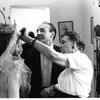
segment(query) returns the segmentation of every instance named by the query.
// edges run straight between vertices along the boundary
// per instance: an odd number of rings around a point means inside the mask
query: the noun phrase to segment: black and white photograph
[[[43,98],[52,99],[58,98],[60,99],[65,98],[65,99],[69,98],[77,100],[82,98],[89,99],[100,99],[100,0],[0,0],[0,98],[11,98],[34,99],[45,99]]]
[[[61,42],[61,38],[65,31],[73,31],[73,21],[61,21],[63,22],[58,22],[58,26],[59,34],[59,42]]]

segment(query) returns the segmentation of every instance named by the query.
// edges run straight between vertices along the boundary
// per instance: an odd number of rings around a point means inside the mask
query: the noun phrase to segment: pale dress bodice
[[[16,67],[11,67],[13,68],[9,69],[13,71],[9,73],[0,72],[0,98],[8,98],[8,89],[13,80],[18,73],[19,75],[20,70],[19,72],[17,68],[16,70]],[[21,84],[21,77],[20,79],[19,88]],[[20,74],[21,74],[21,73],[20,72]]]
[[[5,73],[1,72],[0,73],[0,98],[7,98],[8,97],[7,92],[6,85],[7,75]]]
[[[10,64],[9,63],[7,64],[13,67],[9,68],[9,71],[5,73],[6,72],[0,71],[0,98],[8,98],[8,89],[11,83],[16,76],[18,73],[20,77],[19,78],[20,82],[19,80],[19,88],[20,90],[20,86],[25,86],[26,88],[28,84],[29,87],[30,83],[30,77],[31,73],[29,69],[27,69],[29,68],[25,66],[23,60],[18,58],[16,59],[18,60],[13,60],[15,61]],[[30,75],[28,75],[29,72]]]

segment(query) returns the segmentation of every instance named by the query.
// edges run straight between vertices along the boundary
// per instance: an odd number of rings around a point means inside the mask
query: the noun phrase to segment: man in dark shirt
[[[44,56],[34,48],[29,50],[28,51],[26,54],[25,62],[27,66],[31,69],[32,73],[31,82],[31,87],[32,85],[30,92],[30,98],[39,98],[40,96],[40,92],[45,88],[57,83],[57,78],[63,69],[62,67],[58,67],[58,65],[52,62]],[[45,44],[50,46],[50,47],[55,49],[56,51],[60,52],[60,48],[57,46],[53,44],[54,38],[55,40],[56,33],[56,29],[52,23],[43,22],[38,28],[37,31],[37,39],[41,39],[41,41],[45,43]]]

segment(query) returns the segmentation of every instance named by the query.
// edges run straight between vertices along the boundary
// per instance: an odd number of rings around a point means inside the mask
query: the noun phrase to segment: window
[[[43,22],[46,21],[50,22],[50,7],[48,6],[11,6],[11,22],[14,22],[14,19],[17,25],[17,29],[19,30],[24,27],[28,28],[27,29],[27,31],[33,31],[35,34],[36,36],[36,30],[39,25]]]

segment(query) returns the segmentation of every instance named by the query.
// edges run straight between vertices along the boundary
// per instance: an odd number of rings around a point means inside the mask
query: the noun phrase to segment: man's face
[[[61,52],[64,53],[70,53],[72,51],[72,47],[73,43],[74,42],[70,41],[68,36],[64,36],[62,39],[61,44]]]
[[[52,33],[49,31],[50,27],[48,24],[44,23],[40,25],[37,30],[37,37],[40,41],[45,43],[49,41],[50,41]]]

